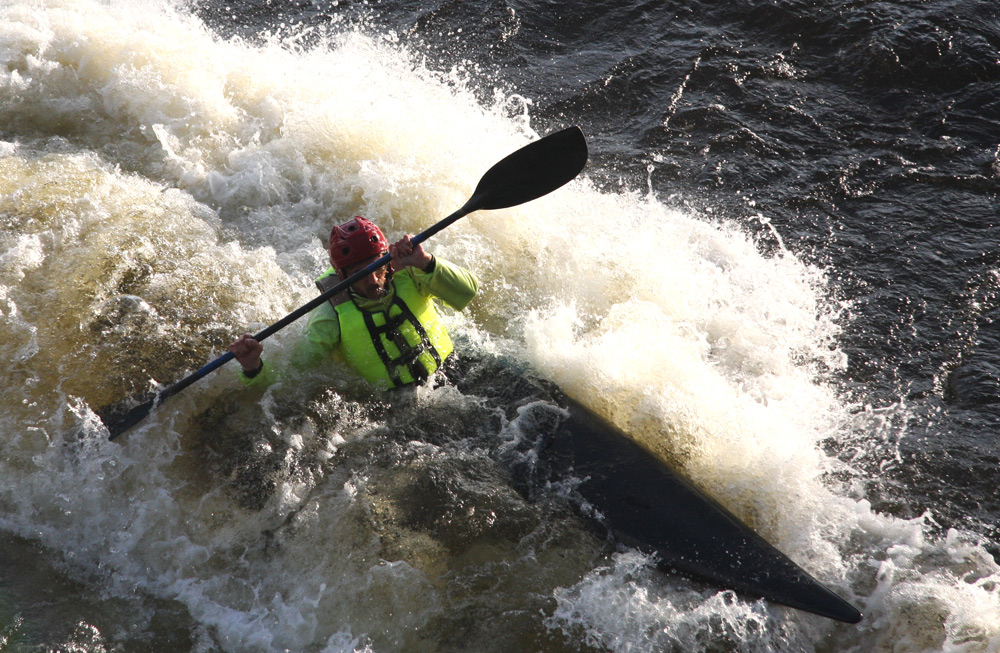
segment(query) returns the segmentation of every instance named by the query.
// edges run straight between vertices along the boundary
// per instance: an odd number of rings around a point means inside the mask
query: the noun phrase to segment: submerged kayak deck
[[[618,543],[656,556],[660,569],[681,572],[721,587],[847,623],[857,623],[863,618],[860,611],[814,578],[720,504],[615,427],[579,403],[561,395],[559,402],[570,414],[541,444],[539,452],[539,473],[553,481],[571,476],[580,480],[575,487],[580,508],[586,504],[585,514],[599,521]]]

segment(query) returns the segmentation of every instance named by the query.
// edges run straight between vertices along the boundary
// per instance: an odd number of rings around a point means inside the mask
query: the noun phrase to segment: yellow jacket
[[[409,369],[399,372],[400,384],[395,383],[384,365],[374,366],[370,357],[375,347],[367,329],[362,337],[355,321],[341,322],[353,314],[362,320],[367,312],[377,322],[384,323],[387,310],[391,319],[400,313],[399,300],[403,301],[418,318],[442,361],[451,353],[451,343],[431,300],[439,299],[455,310],[463,310],[478,293],[478,279],[470,272],[435,256],[434,269],[428,273],[409,267],[394,273],[388,296],[374,301],[349,292],[347,301],[353,306],[335,309],[331,302],[325,303],[310,313],[305,338],[297,343],[292,355],[291,366],[296,369],[306,369],[320,365],[340,354],[375,386],[385,388],[413,382],[414,376]],[[262,369],[251,379],[241,369],[237,374],[246,387],[263,387],[279,379],[282,372],[265,360]],[[439,366],[432,353],[425,349],[417,355],[426,371],[431,372]],[[415,329],[400,328],[409,331],[408,341],[411,346],[416,342]],[[400,351],[396,346],[387,346],[391,358]],[[318,281],[335,273],[331,268]],[[350,340],[341,342],[344,335]]]

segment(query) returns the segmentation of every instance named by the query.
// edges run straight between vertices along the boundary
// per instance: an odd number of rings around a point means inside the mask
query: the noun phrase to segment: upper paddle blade
[[[506,208],[524,203],[542,197],[565,184],[577,176],[586,164],[588,153],[586,141],[579,127],[574,126],[552,134],[530,144],[509,155],[489,169],[482,178],[473,195],[475,199],[473,210],[488,210]]]

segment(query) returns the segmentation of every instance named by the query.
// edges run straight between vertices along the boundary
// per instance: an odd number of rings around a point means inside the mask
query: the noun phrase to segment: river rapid
[[[998,337],[1000,141],[1000,17],[988,2],[601,2],[578,5],[494,0],[455,2],[1,0],[0,22],[0,651],[964,651],[1000,651],[1000,452],[1000,341]],[[96,411],[177,380],[221,353],[238,334],[260,330],[314,297],[331,225],[360,213],[394,237],[421,231],[461,206],[491,164],[534,139],[572,124],[583,127],[592,159],[579,179],[532,204],[468,216],[429,240],[428,249],[475,272],[481,293],[465,312],[444,316],[467,365],[465,377],[381,396],[342,366],[314,370],[258,393],[242,390],[231,364],[173,398],[112,443]],[[669,462],[866,615],[860,625],[841,624],[659,571],[648,557],[609,542],[571,511],[559,489],[527,499],[504,463],[527,435],[560,412],[551,402],[525,400],[526,378],[551,381]],[[303,333],[304,319],[266,341],[267,356],[280,365]]]

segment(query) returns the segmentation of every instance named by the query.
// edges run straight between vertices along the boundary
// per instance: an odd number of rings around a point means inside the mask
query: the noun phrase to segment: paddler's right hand
[[[251,373],[259,370],[261,366],[261,356],[263,352],[263,345],[257,341],[249,334],[245,334],[229,345],[229,349],[240,364],[244,372]]]

